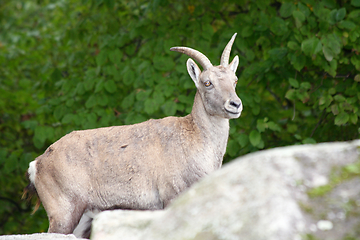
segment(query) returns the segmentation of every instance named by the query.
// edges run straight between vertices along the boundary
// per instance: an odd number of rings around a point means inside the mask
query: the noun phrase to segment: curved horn
[[[175,51],[178,52],[183,53],[193,58],[199,63],[200,63],[204,70],[205,70],[213,66],[210,61],[205,55],[198,51],[187,47],[174,47],[170,48],[171,51]]]
[[[238,33],[235,33],[230,40],[229,43],[228,43],[223,51],[220,62],[220,66],[221,65],[225,67],[227,67],[229,64],[229,59],[232,46],[234,41],[237,34]]]

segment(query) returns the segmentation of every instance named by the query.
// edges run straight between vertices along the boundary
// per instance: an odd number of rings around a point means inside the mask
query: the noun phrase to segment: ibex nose
[[[235,98],[231,99],[233,100],[229,99],[225,102],[225,106],[224,106],[226,113],[231,115],[226,115],[230,118],[237,118],[239,117],[241,113],[243,108],[241,100],[238,98],[233,97]]]
[[[240,100],[238,101],[234,102],[236,101],[230,101],[230,103],[229,104],[234,107],[236,108],[240,108],[241,104],[242,104]]]

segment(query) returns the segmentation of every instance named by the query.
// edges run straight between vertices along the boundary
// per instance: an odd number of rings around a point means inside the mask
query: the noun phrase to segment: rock
[[[62,234],[50,233],[38,233],[34,234],[30,234],[18,235],[14,235],[0,236],[0,240],[53,240],[51,239],[60,240],[67,240],[71,239],[75,240],[79,240],[79,238],[77,238],[73,235],[72,234],[66,235]]]
[[[230,239],[263,240],[337,239],[360,239],[360,141],[338,143],[327,143],[312,145],[291,146],[256,152],[237,159],[226,165],[220,170],[206,177],[176,199],[165,211],[131,211],[117,210],[103,212],[96,216],[93,222],[92,239],[151,240],[186,239],[203,240]]]

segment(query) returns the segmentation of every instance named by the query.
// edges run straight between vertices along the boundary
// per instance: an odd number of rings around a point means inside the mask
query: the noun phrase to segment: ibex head
[[[238,66],[239,60],[237,55],[229,65],[229,58],[231,49],[237,33],[235,33],[225,48],[221,57],[221,61],[219,66],[213,66],[210,61],[205,55],[198,51],[187,47],[174,47],[169,50],[183,53],[193,58],[200,63],[203,68],[202,72],[195,62],[190,57],[187,61],[187,69],[190,76],[194,82],[202,99],[205,109],[209,115],[218,116],[230,119],[239,117],[243,108],[242,103],[235,91],[237,80],[235,73]]]

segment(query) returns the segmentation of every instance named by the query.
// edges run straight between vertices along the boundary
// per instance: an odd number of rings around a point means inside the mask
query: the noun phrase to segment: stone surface
[[[360,239],[360,141],[294,146],[261,151],[238,158],[196,184],[174,201],[166,210],[153,212],[149,211],[127,211],[119,210],[103,212],[96,216],[93,223],[92,239],[151,240],[171,239],[175,240],[179,239],[213,240],[217,239],[276,240],[321,239],[333,240],[346,239]]]

